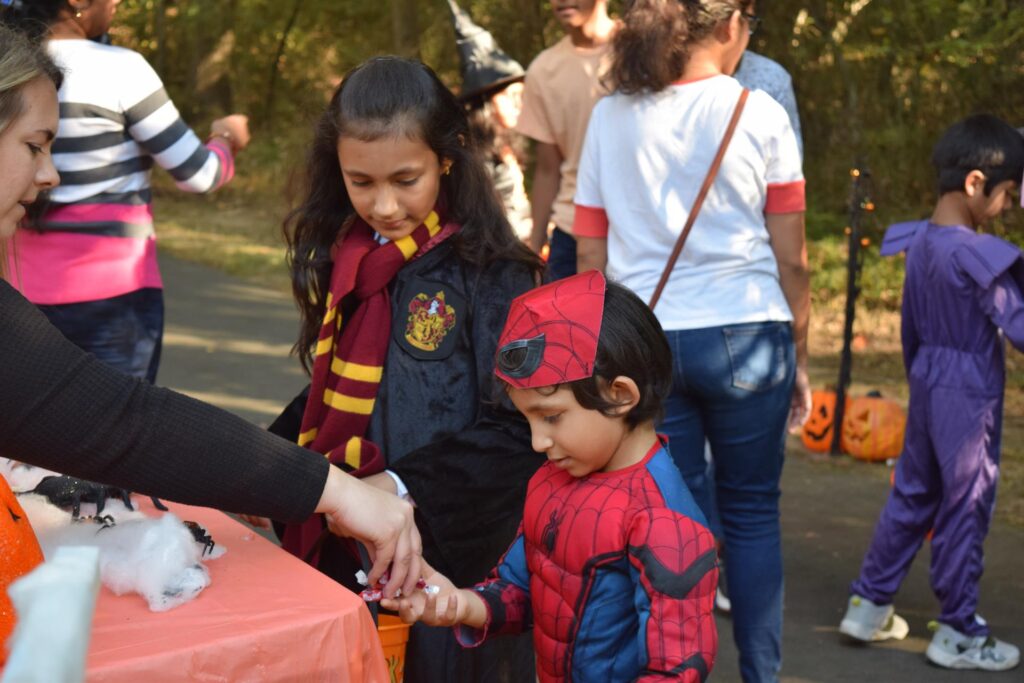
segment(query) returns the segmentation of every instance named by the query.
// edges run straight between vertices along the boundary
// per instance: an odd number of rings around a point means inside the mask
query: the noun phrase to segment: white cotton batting
[[[19,495],[19,501],[28,516],[45,555],[49,559],[58,547],[87,545],[100,547],[100,568],[102,583],[118,595],[134,592],[144,597],[152,611],[164,611],[185,603],[197,596],[210,582],[209,575],[202,563],[202,546],[196,542],[188,528],[173,514],[167,513],[159,518],[149,518],[140,512],[127,510],[120,501],[109,501],[103,513],[117,520],[114,526],[105,527],[88,520],[73,522],[68,512],[50,504],[42,495]],[[224,553],[223,546],[218,546],[205,558],[214,559]],[[83,503],[83,515],[87,514]]]
[[[164,611],[189,601],[210,584],[209,574],[200,561],[200,551],[188,529],[172,514],[167,513],[158,520],[133,520],[96,532],[95,539],[101,539],[101,579],[116,594],[138,592],[145,598],[153,611]]]

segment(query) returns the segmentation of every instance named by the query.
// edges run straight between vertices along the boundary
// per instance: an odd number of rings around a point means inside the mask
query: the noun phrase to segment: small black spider
[[[122,488],[106,485],[65,475],[49,476],[42,478],[36,488],[29,492],[45,496],[52,504],[65,509],[71,509],[73,518],[78,519],[80,515],[80,503],[94,503],[97,507],[96,515],[103,512],[108,498],[119,499],[128,510],[135,510],[130,497],[131,492]],[[160,511],[168,511],[167,507],[157,498],[151,497],[152,504]]]
[[[188,528],[196,542],[204,545],[202,556],[204,556],[208,553],[212,553],[215,547],[215,543],[211,536],[207,533],[206,529],[197,523],[192,521],[184,521],[183,524]]]

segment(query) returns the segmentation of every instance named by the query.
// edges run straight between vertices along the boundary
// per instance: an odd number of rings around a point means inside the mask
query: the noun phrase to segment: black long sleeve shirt
[[[182,503],[202,505],[289,521],[301,521],[311,514],[321,495],[328,471],[327,459],[270,434],[226,411],[119,373],[67,341],[32,304],[0,278],[0,456]]]

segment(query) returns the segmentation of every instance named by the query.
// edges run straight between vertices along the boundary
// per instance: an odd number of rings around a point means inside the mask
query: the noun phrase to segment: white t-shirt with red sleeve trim
[[[601,100],[593,110],[579,167],[573,232],[579,237],[608,237],[607,275],[649,300],[718,149],[743,87],[728,75],[715,77],[672,85],[660,93],[634,96],[618,93]],[[765,224],[765,214],[805,211],[805,184],[797,141],[786,111],[765,92],[752,91],[720,169],[655,312],[665,330],[692,329],[761,321],[789,321],[793,319],[779,282],[778,269]]]

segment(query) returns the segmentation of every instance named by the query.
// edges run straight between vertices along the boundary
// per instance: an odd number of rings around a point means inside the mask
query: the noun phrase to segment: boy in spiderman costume
[[[495,371],[515,406],[530,421],[533,447],[549,459],[530,480],[520,532],[488,579],[471,589],[457,589],[447,578],[427,568],[426,581],[441,587],[437,596],[422,591],[382,606],[398,610],[404,620],[454,626],[460,643],[470,648],[493,636],[533,629],[539,681],[705,681],[718,650],[713,605],[718,573],[714,539],[654,426],[671,383],[671,354],[665,337],[648,307],[630,291],[591,271],[530,291],[513,301],[499,344]]]

